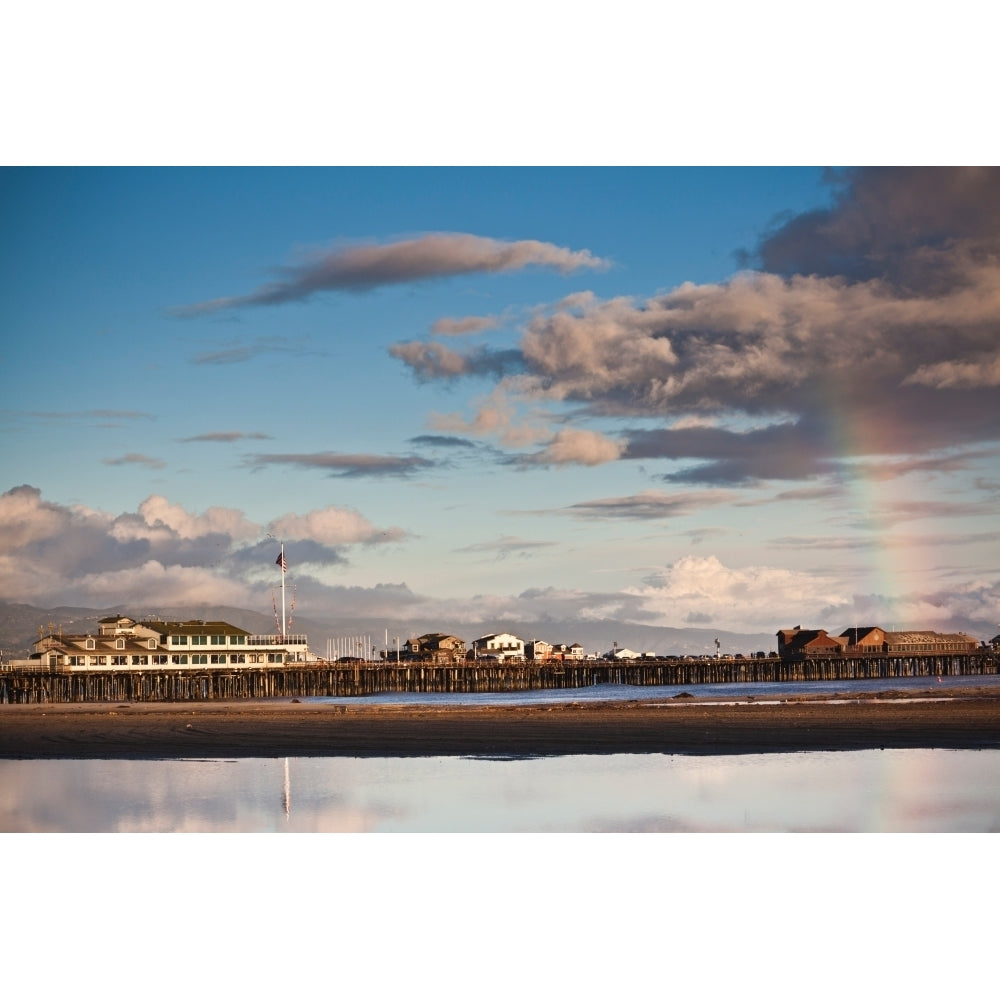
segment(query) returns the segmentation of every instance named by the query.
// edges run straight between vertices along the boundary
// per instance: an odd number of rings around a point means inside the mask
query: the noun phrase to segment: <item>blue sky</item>
[[[840,629],[856,621],[989,632],[999,620],[1000,371],[996,348],[1000,317],[996,171],[691,168],[222,168],[4,169],[0,174],[4,292],[0,308],[3,372],[0,597],[37,604],[144,605],[210,602],[269,609],[277,537],[284,539],[301,615],[474,620],[551,616],[764,631],[805,623]]]

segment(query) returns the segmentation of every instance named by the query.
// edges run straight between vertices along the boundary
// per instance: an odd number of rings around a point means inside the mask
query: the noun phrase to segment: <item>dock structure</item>
[[[667,659],[647,658],[626,661],[504,662],[471,661],[447,664],[412,662],[397,663],[316,661],[214,669],[171,668],[167,667],[73,671],[44,667],[0,672],[0,704],[99,702],[166,702],[317,697],[359,697],[388,693],[492,693],[586,688],[606,684],[644,686],[831,681],[997,675],[1000,671],[1000,655],[992,649],[974,653],[896,656],[889,654],[791,660],[774,657],[747,659]]]

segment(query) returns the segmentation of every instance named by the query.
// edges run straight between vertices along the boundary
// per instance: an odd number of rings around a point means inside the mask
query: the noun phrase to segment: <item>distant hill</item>
[[[382,649],[388,628],[389,648],[394,648],[396,635],[400,640],[432,632],[452,633],[470,643],[481,635],[507,631],[525,640],[542,639],[551,642],[582,643],[587,653],[606,653],[617,643],[617,647],[660,654],[715,654],[715,638],[719,639],[721,653],[768,651],[776,647],[774,633],[737,633],[711,629],[663,627],[610,621],[527,621],[493,620],[477,623],[422,620],[392,622],[385,619],[322,619],[294,618],[292,631],[307,634],[314,653],[325,655],[327,638],[370,634],[373,643]],[[6,655],[21,656],[39,635],[39,628],[70,633],[96,631],[100,619],[121,613],[136,618],[155,617],[171,620],[223,620],[255,633],[269,634],[275,631],[274,616],[228,606],[181,606],[89,608],[65,607],[42,609],[29,605],[0,602],[0,649]]]

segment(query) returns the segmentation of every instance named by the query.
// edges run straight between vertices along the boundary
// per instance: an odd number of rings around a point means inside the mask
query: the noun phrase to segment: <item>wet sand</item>
[[[739,703],[671,694],[657,700],[475,707],[447,705],[394,706],[365,703],[332,705],[291,701],[97,704],[0,706],[0,758],[140,759],[340,756],[349,757],[470,756],[495,757],[620,753],[727,754],[892,748],[1000,749],[1000,690],[986,688],[949,692],[928,690],[828,696],[791,696],[779,702],[747,699]]]

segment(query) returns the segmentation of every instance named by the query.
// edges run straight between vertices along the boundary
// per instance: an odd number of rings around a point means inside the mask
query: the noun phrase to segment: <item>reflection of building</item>
[[[223,621],[206,622],[195,620],[185,622],[139,621],[123,616],[101,619],[96,633],[78,634],[50,634],[39,638],[33,645],[33,651],[27,659],[12,661],[11,667],[24,669],[87,670],[202,667],[209,668],[228,668],[305,661],[315,659],[309,652],[306,635],[256,635]]]
[[[894,656],[948,654],[968,654],[976,652],[979,647],[977,641],[964,634],[943,634],[927,630],[898,632],[887,631],[877,626],[855,626],[844,630],[839,636],[830,636],[824,629],[783,629],[778,632],[778,654],[783,659],[799,659],[840,655],[857,656],[890,654]]]

